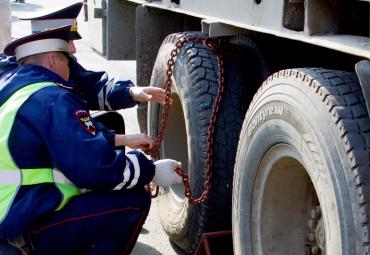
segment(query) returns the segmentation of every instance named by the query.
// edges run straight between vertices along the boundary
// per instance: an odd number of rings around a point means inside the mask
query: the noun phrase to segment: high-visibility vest
[[[41,89],[48,86],[56,86],[56,83],[46,82],[41,82],[28,85],[18,90],[5,101],[0,107],[0,190],[0,223],[4,220],[9,210],[18,191],[21,186],[32,185],[46,183],[54,183],[61,193],[62,195],[62,199],[56,211],[60,209],[74,196],[80,194],[79,189],[72,184],[58,169],[47,168],[25,169],[21,169],[14,163],[8,147],[8,140],[17,112],[22,105],[32,94]]]

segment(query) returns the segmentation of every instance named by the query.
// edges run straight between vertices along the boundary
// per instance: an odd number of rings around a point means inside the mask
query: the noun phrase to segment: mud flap
[[[360,82],[363,94],[366,102],[366,107],[369,115],[370,117],[370,61],[368,60],[363,60],[359,62],[355,65],[355,67],[356,73]]]

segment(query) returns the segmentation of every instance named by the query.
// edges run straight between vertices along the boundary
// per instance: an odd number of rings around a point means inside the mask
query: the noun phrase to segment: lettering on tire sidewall
[[[286,115],[287,109],[280,105],[275,105],[271,106],[265,106],[259,109],[256,114],[254,114],[252,118],[249,122],[248,129],[247,127],[248,133],[248,137],[251,137],[256,129],[256,128],[260,126],[267,120],[278,116],[283,117],[285,113]]]

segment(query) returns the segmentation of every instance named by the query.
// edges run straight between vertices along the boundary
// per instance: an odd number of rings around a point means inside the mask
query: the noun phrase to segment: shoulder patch
[[[75,113],[78,119],[81,124],[85,129],[86,130],[90,133],[94,135],[96,134],[96,128],[93,124],[91,117],[87,111],[83,110],[79,110]]]

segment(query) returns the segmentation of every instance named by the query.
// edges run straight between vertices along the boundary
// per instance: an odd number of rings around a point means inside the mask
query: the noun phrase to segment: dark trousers
[[[150,194],[143,188],[137,188],[132,190],[97,192],[89,192],[73,198],[63,209],[45,218],[34,227],[29,233],[31,239],[35,250],[34,255],[96,255],[100,254],[103,255],[129,254],[133,248],[149,211],[151,200]]]

